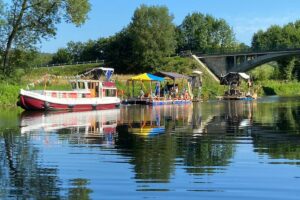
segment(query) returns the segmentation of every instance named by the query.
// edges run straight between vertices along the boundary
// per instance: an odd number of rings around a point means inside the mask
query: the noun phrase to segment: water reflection
[[[60,140],[69,140],[67,142],[81,144],[79,143],[90,144],[102,144],[111,146],[114,145],[115,138],[116,132],[117,122],[120,116],[120,112],[119,108],[114,110],[94,111],[72,113],[74,112],[61,112],[63,113],[55,112],[46,113],[42,112],[26,112],[22,113],[21,120],[21,134],[32,133],[45,133],[43,139],[45,144],[49,144],[49,139],[47,138],[47,134],[56,133],[60,135]],[[37,137],[36,139],[42,139]],[[56,140],[51,142],[57,142]]]
[[[75,179],[70,180],[71,189],[70,187],[68,194],[68,199],[75,199],[86,200],[91,199],[90,196],[90,195],[92,192],[92,190],[87,187],[89,185],[90,181],[86,179],[79,178]]]
[[[254,151],[262,155],[267,155],[274,159],[288,159],[292,161],[283,160],[279,161],[270,161],[273,163],[282,163],[295,164],[299,165],[300,153],[300,122],[299,124],[300,116],[300,106],[299,101],[290,101],[286,102],[269,103],[259,104],[257,108],[257,112],[254,116],[255,123],[253,127],[252,133],[252,137],[254,145]]]
[[[41,162],[41,156],[39,149],[32,145],[28,137],[20,137],[18,133],[20,129],[17,128],[13,129],[7,129],[1,130],[0,145],[0,157],[1,161],[0,168],[0,183],[1,187],[0,198],[5,199],[8,197],[12,197],[15,199],[41,199],[46,196],[50,196],[53,198],[59,198],[59,182],[57,174],[58,169],[53,166],[44,166]]]
[[[227,166],[234,150],[233,144],[224,143],[225,138],[220,138],[220,142],[216,144],[215,140],[202,138],[203,134],[208,134],[207,129],[208,124],[215,118],[212,116],[218,114],[212,107],[208,108],[213,114],[202,116],[201,107],[200,103],[192,105],[181,105],[149,107],[145,107],[135,106],[127,107],[122,110],[122,121],[118,128],[119,136],[116,144],[116,148],[126,152],[125,156],[131,157],[130,163],[134,166],[136,176],[135,179],[150,182],[169,182],[176,165],[183,165],[186,172],[194,174],[213,173],[218,171],[221,167],[212,167],[215,166]],[[155,132],[159,128],[156,133],[162,133],[159,131],[164,130],[163,135],[156,134],[158,137],[139,137],[141,135],[146,135],[145,132],[149,136],[148,131],[150,129]],[[132,127],[134,126],[142,127],[138,129]],[[143,128],[146,127],[147,133]]]
[[[126,128],[129,133],[136,134],[140,136],[153,136],[166,133],[170,134],[175,131],[183,128],[188,129],[190,125],[191,121],[192,107],[191,105],[166,105],[162,106],[157,106],[153,107],[149,106],[132,106],[124,107],[121,111],[121,118],[120,125],[126,126]],[[201,112],[198,112],[199,116],[201,116]]]
[[[236,135],[240,134],[244,135],[244,132],[241,130],[245,130],[251,127],[253,119],[253,108],[255,107],[255,103],[251,102],[243,101],[227,101],[219,103],[220,108],[219,112],[215,114],[213,118],[209,123],[206,128],[206,132],[210,134],[224,134],[228,136],[229,135]]]
[[[115,187],[119,187],[118,192],[139,191],[171,193],[178,190],[183,191],[197,191],[217,193],[221,191],[226,191],[230,193],[228,187],[246,189],[250,187],[254,187],[256,182],[269,183],[255,173],[262,170],[267,174],[269,170],[280,164],[291,170],[300,164],[300,100],[270,101],[262,100],[252,102],[242,101],[212,102],[188,105],[142,106],[125,106],[115,110],[79,112],[22,113],[19,124],[11,128],[2,128],[5,123],[0,125],[0,157],[2,161],[0,165],[0,198],[42,198],[47,197],[57,199],[92,199],[102,194],[106,197],[114,193]],[[231,182],[232,178],[247,179],[243,186]],[[145,198],[150,196],[142,194]],[[267,163],[267,167],[261,163]]]

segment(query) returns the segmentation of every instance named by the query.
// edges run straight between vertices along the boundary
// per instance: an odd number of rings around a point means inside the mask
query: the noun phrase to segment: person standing
[[[155,88],[155,95],[159,97],[160,95],[160,84],[161,83],[157,82]]]

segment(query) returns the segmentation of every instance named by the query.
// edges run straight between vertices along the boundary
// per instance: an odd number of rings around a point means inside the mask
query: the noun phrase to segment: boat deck
[[[217,99],[220,100],[253,100],[256,99],[250,96],[241,96],[229,95],[227,96],[218,96]]]

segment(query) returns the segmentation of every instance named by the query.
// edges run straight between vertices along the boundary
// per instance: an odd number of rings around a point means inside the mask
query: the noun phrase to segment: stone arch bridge
[[[265,63],[272,61],[275,61],[279,59],[284,57],[300,55],[300,48],[292,49],[267,51],[253,52],[248,51],[240,52],[225,52],[210,54],[193,53],[193,57],[198,60],[201,64],[208,68],[215,76],[219,77],[230,72],[245,72]]]

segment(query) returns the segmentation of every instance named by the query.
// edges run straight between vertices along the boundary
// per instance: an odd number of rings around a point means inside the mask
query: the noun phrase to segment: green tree
[[[164,57],[172,55],[175,51],[176,44],[175,35],[175,27],[172,22],[173,16],[169,14],[168,8],[163,6],[147,6],[143,5],[136,9],[132,18],[132,21],[129,26],[129,36],[132,41],[132,60],[135,66],[139,66],[141,70],[149,70],[153,67],[159,65],[159,61]]]
[[[4,24],[1,28],[0,33],[2,48],[3,56],[1,69],[4,74],[10,74],[13,69],[9,62],[10,54],[12,48],[31,48],[43,38],[47,38],[55,36],[56,32],[56,28],[55,25],[59,23],[64,19],[66,22],[73,23],[77,26],[79,26],[85,22],[87,18],[87,14],[90,9],[90,5],[88,0],[12,0],[6,8],[5,6],[5,14],[3,15]]]
[[[143,70],[142,66],[137,66],[139,62],[134,60],[133,51],[133,43],[132,39],[129,34],[128,29],[129,28],[125,28],[114,36],[109,38],[107,44],[108,44],[105,49],[105,53],[104,54],[107,61],[106,63],[115,68],[117,72],[136,73],[140,72]]]
[[[103,39],[101,38],[98,40],[90,40],[84,44],[84,47],[81,56],[80,60],[81,59],[83,61],[88,61],[104,59],[103,58],[104,49],[102,43]]]
[[[52,59],[51,63],[55,64],[66,63],[71,63],[73,62],[73,58],[69,51],[67,50],[69,49],[61,48],[54,54],[54,55]]]
[[[82,42],[74,42],[72,41],[67,43],[67,50],[72,57],[72,60],[76,62],[81,61],[82,54],[84,50],[85,46],[86,45]]]
[[[255,50],[276,50],[292,48],[300,48],[300,19],[294,23],[290,23],[286,25],[282,26],[274,25],[270,27],[265,31],[260,30],[253,35],[252,42],[252,48]],[[282,59],[277,61],[278,65],[279,76],[277,78],[289,80],[293,79],[295,74],[299,78],[298,73],[299,75],[299,67],[295,68],[295,63],[298,63],[297,58],[293,57],[280,58]]]
[[[279,68],[279,76],[280,76],[279,78],[287,80],[292,80],[293,78],[293,73],[295,65],[295,57],[288,57],[290,58],[281,59],[277,61]]]
[[[206,52],[212,50],[214,51],[219,49],[228,48],[234,47],[236,45],[235,38],[232,28],[230,27],[224,19],[217,19],[210,15],[204,15],[201,13],[196,12],[186,16],[182,23],[178,28],[177,32],[178,50],[188,50]]]
[[[265,31],[260,30],[256,33],[253,35],[252,42],[252,48],[256,50],[274,50],[278,49],[287,48],[288,46],[287,38],[284,36],[283,31],[281,27],[277,25],[273,25],[264,32]]]

